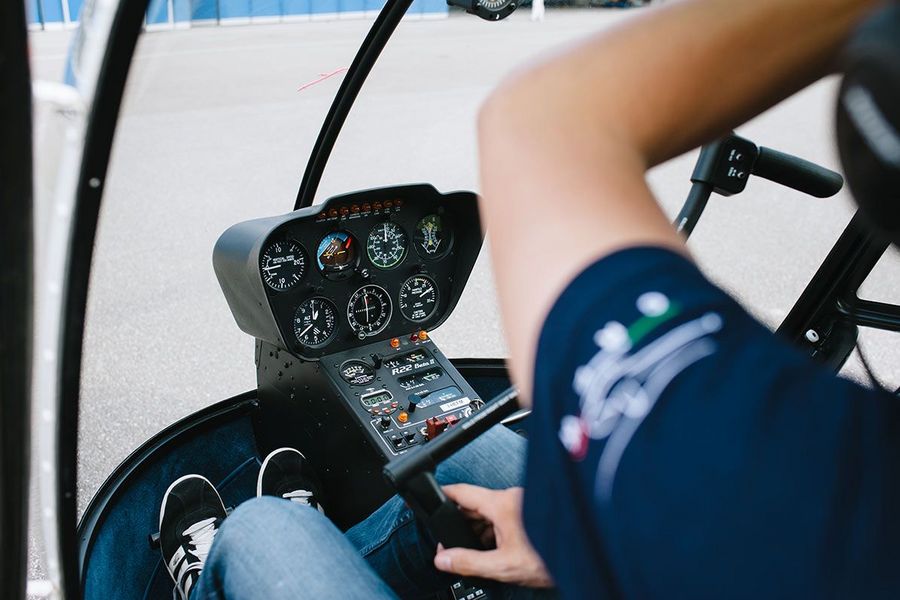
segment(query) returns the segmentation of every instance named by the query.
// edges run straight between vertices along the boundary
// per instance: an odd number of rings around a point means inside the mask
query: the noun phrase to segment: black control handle
[[[753,169],[755,175],[818,198],[827,198],[835,195],[843,188],[844,180],[840,174],[801,158],[765,147],[759,147],[759,154]]]
[[[484,408],[445,431],[441,435],[392,461],[385,466],[383,472],[386,478],[402,495],[408,481],[418,474],[434,470],[438,464],[519,409],[517,388],[510,387],[487,403]]]

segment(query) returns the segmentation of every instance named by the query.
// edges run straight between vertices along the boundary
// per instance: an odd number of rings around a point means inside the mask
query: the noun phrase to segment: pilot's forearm
[[[595,131],[599,142],[612,138],[619,144],[633,146],[649,167],[678,155],[739,124],[824,75],[834,65],[836,54],[854,26],[882,0],[685,0],[654,9],[560,55],[512,80],[509,100],[545,121],[583,133]],[[501,88],[498,99],[503,102],[505,95]]]

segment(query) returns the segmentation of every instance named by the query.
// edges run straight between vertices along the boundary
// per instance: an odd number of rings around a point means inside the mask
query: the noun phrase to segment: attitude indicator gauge
[[[376,268],[383,269],[390,269],[401,263],[406,255],[408,247],[408,236],[401,226],[391,222],[386,222],[377,226],[370,232],[367,242],[367,252],[369,259]]]
[[[423,275],[415,275],[406,280],[400,288],[398,302],[401,314],[408,320],[417,323],[422,322],[430,318],[437,309],[438,301],[437,285],[430,277]]]
[[[321,347],[330,342],[336,331],[337,318],[337,310],[332,302],[324,298],[314,297],[303,302],[296,310],[293,322],[295,337],[302,345],[313,348]]]
[[[347,308],[347,317],[351,328],[359,339],[375,335],[382,331],[390,320],[392,312],[392,306],[390,297],[384,289],[376,285],[367,285],[360,288],[351,296]]]
[[[324,276],[331,279],[340,279],[350,275],[359,262],[356,239],[350,234],[341,230],[327,235],[321,240],[316,253],[318,267]]]
[[[302,279],[306,271],[307,262],[306,253],[298,243],[293,241],[276,241],[267,246],[260,260],[260,267],[263,279],[268,287],[277,291],[288,291]]]
[[[423,257],[432,259],[439,258],[445,254],[449,248],[450,243],[449,232],[445,229],[442,217],[433,213],[421,219],[416,226],[414,237],[414,241],[417,252]]]

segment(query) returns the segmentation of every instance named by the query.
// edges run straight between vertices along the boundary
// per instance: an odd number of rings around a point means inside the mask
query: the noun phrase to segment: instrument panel
[[[314,359],[373,341],[411,336],[436,327],[445,320],[455,306],[483,243],[475,194],[464,192],[443,195],[427,184],[371,190],[332,198],[321,204],[278,217],[245,222],[232,227],[221,236],[213,255],[216,273],[238,325],[246,332],[281,347],[302,358]]]

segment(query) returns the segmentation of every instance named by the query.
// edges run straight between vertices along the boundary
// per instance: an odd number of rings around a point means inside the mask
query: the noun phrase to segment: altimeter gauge
[[[311,348],[321,347],[330,342],[336,331],[337,319],[337,310],[332,302],[324,298],[314,297],[305,301],[297,308],[293,321],[293,325],[295,336],[300,343]]]

